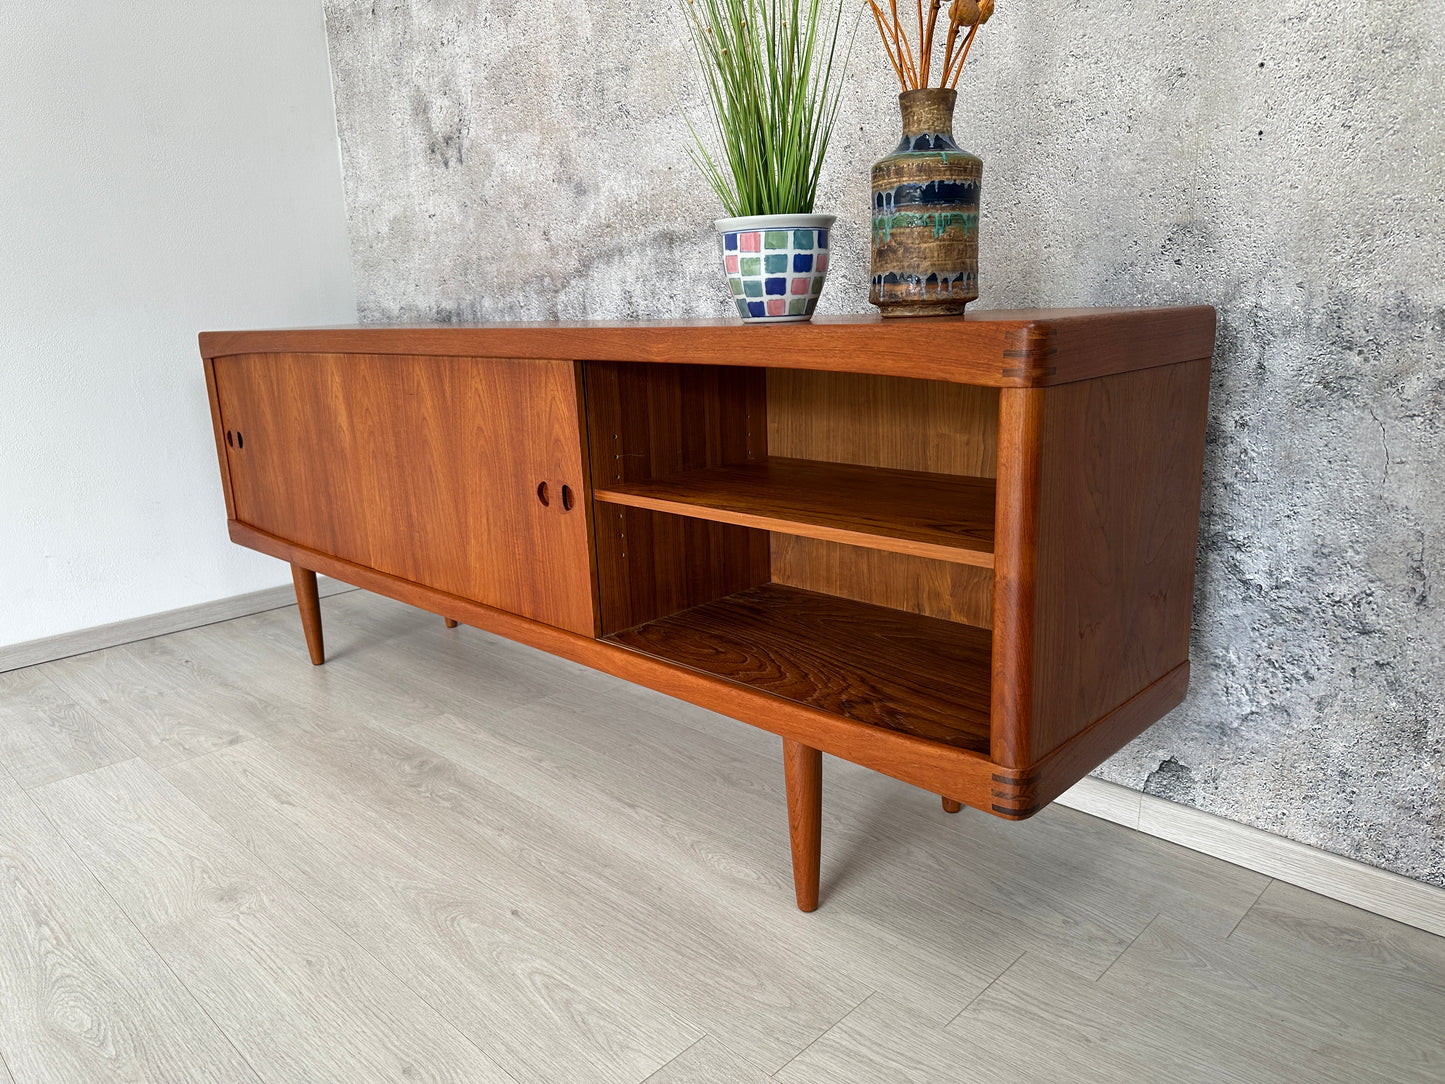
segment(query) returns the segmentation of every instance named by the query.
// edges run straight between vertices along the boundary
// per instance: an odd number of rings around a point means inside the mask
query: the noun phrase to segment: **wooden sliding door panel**
[[[587,525],[588,493],[582,450],[576,364],[571,361],[319,354],[269,354],[217,358],[215,368],[237,519],[288,540],[393,575],[583,634],[595,633]]]

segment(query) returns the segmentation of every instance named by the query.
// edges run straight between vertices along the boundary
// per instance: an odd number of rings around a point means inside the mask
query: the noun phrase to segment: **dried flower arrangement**
[[[904,92],[929,87],[936,29],[943,0],[930,0],[926,15],[923,0],[915,0],[917,16],[917,39],[910,43],[898,10],[898,0],[887,0],[890,12],[886,17],[877,0],[868,0],[886,52]],[[949,27],[938,88],[955,89],[964,62],[980,26],[987,22],[994,10],[994,0],[952,0],[948,8]],[[967,28],[966,36],[960,46],[959,36],[961,28]]]

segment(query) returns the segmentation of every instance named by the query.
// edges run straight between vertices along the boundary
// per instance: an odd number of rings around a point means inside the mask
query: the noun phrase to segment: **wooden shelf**
[[[802,459],[768,457],[743,463],[688,470],[645,482],[617,483],[594,492],[595,500],[988,568],[994,567],[995,482],[991,479],[889,469]]]
[[[765,584],[628,629],[607,638],[611,642],[720,678],[871,725],[986,754],[990,747],[990,695],[991,631],[776,584]]]

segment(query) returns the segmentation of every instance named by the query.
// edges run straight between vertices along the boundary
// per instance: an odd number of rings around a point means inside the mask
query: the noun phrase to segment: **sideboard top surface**
[[[876,315],[815,317],[812,322],[756,326],[732,320],[688,320],[633,322],[564,322],[331,327],[204,332],[199,337],[203,357],[266,353],[339,353],[528,358],[757,366],[872,373],[1004,387],[1043,386],[1212,357],[1215,333],[1215,310],[1208,306],[1160,308],[978,310],[959,317],[884,319]]]

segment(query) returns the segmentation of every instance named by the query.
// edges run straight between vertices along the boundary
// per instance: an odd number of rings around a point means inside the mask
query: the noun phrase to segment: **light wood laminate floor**
[[[355,591],[323,601],[329,664],[310,667],[294,609],[278,610],[0,675],[0,1083],[144,1081],[346,1082],[405,1081],[698,1084],[956,1081],[1433,1082],[1445,1081],[1445,941],[1060,806],[1015,825],[973,811],[944,815],[936,797],[839,761],[826,762],[822,909],[804,916],[793,905],[779,741],[743,725],[389,601]]]

